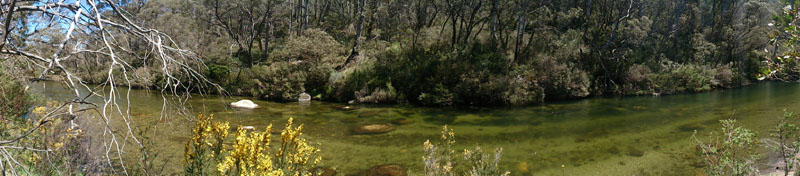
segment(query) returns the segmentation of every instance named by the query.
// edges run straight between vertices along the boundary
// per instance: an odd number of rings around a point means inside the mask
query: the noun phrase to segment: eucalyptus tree
[[[197,70],[204,67],[201,61],[190,51],[181,48],[178,42],[160,30],[145,27],[134,21],[126,7],[136,5],[135,1],[91,0],[57,1],[53,0],[3,0],[0,4],[0,17],[2,32],[0,44],[0,54],[2,61],[10,61],[26,65],[8,69],[26,70],[31,82],[37,82],[52,77],[61,77],[65,84],[72,90],[73,98],[64,101],[56,108],[51,110],[28,131],[10,139],[0,139],[0,150],[28,150],[38,152],[50,152],[35,146],[16,146],[19,141],[26,138],[43,125],[62,117],[69,121],[90,116],[80,113],[94,109],[101,118],[90,119],[105,125],[101,127],[104,134],[101,139],[106,162],[118,174],[129,174],[128,166],[121,157],[127,143],[133,143],[137,147],[143,147],[142,142],[132,131],[134,120],[130,115],[131,109],[130,102],[121,100],[130,98],[118,85],[128,85],[138,76],[131,73],[130,57],[147,62],[157,63],[163,78],[159,87],[164,97],[164,107],[178,105],[182,102],[169,100],[185,98],[185,92],[199,86],[216,85],[207,81]],[[89,86],[77,73],[83,67],[93,67],[95,72],[104,72],[105,76],[100,86]],[[3,165],[22,168],[27,172],[26,166],[22,165],[14,159],[20,156],[2,155],[0,161]],[[127,42],[141,42],[140,48],[133,48]],[[111,125],[116,123],[124,124],[121,130]],[[86,66],[75,63],[88,62],[98,64]],[[93,102],[88,99],[100,98],[101,102]],[[134,52],[144,53],[137,57]],[[70,128],[80,128],[78,125]]]
[[[214,27],[221,28],[236,46],[237,53],[234,55],[239,58],[243,67],[249,67],[255,64],[257,61],[255,57],[254,48],[256,44],[260,45],[259,49],[264,53],[262,60],[266,60],[270,38],[269,34],[273,20],[274,8],[281,1],[269,0],[255,0],[233,1],[211,0],[206,0],[202,3],[209,13],[204,16],[209,18],[209,23]],[[260,43],[263,37],[264,43]]]

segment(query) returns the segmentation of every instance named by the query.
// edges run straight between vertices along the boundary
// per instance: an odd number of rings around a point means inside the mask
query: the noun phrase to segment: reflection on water
[[[320,143],[325,165],[345,174],[353,173],[380,164],[397,163],[406,166],[413,175],[422,174],[422,143],[427,139],[437,140],[442,126],[446,124],[456,131],[457,149],[471,148],[478,144],[485,148],[504,147],[502,166],[516,175],[691,175],[702,172],[703,163],[697,156],[691,136],[695,130],[702,135],[718,128],[717,121],[732,116],[739,120],[739,124],[756,131],[763,137],[784,109],[799,112],[800,84],[782,83],[763,83],[742,88],[704,93],[663,96],[617,97],[603,97],[554,103],[536,106],[507,108],[426,108],[403,106],[378,106],[334,104],[315,101],[309,104],[254,101],[262,107],[251,110],[230,109],[227,104],[235,100],[212,96],[194,96],[186,105],[196,113],[214,114],[216,119],[230,121],[233,126],[240,125],[254,126],[258,130],[263,130],[270,122],[281,127],[290,116],[306,126],[305,133],[311,141]],[[132,104],[131,115],[138,125],[159,124],[155,131],[161,157],[171,157],[168,165],[172,172],[181,172],[183,145],[188,139],[191,124],[179,117],[161,118],[163,98],[158,91],[133,90],[129,93]],[[377,135],[353,135],[350,130],[353,126],[374,123],[395,123],[395,131]],[[68,98],[72,95],[57,84],[48,83],[43,94],[53,98]],[[124,96],[128,90],[121,90]]]

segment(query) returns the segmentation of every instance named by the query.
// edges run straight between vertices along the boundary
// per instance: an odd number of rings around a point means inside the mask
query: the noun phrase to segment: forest
[[[192,91],[244,96],[276,101],[294,101],[300,93],[307,92],[317,100],[358,103],[404,103],[427,106],[473,105],[478,106],[520,105],[604,95],[656,95],[683,92],[696,92],[747,85],[762,79],[798,80],[797,76],[775,77],[765,71],[765,59],[786,51],[772,39],[780,40],[780,34],[774,34],[773,17],[782,11],[783,3],[773,0],[502,0],[420,0],[408,1],[386,0],[250,0],[232,1],[208,0],[161,0],[135,1],[124,2],[123,6],[131,15],[131,20],[169,35],[181,48],[192,51],[192,66],[216,86],[192,86],[184,88]],[[155,88],[167,81],[160,62],[147,62],[146,57],[158,57],[144,42],[119,42],[131,51],[118,53],[133,78],[116,82],[142,88]],[[99,53],[86,52],[75,56],[81,58],[65,62],[66,67],[75,67],[75,74],[88,83],[102,83],[109,79],[105,73],[92,72],[110,61],[90,59]],[[25,39],[33,46],[50,44],[36,41],[59,36],[58,30],[31,32]],[[22,22],[24,31],[46,28],[47,22]],[[193,75],[175,71],[171,77],[189,77]],[[97,37],[79,33],[75,37]],[[37,21],[36,16],[22,20]]]

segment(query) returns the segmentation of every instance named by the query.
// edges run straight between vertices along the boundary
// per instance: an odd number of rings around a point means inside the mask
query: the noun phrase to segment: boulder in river
[[[407,118],[400,118],[393,120],[392,123],[398,125],[405,125],[413,123],[413,121]]]
[[[244,99],[246,100],[242,100],[235,102],[231,103],[230,105],[235,108],[240,108],[253,109],[258,107],[258,105],[253,102],[254,101]]]
[[[364,175],[367,176],[407,176],[407,169],[400,165],[396,164],[387,164],[385,165],[381,165],[370,168]]]
[[[312,176],[334,176],[338,173],[336,171],[330,168],[326,167],[316,167],[311,170]]]
[[[301,93],[299,96],[298,101],[301,102],[307,102],[311,101],[311,99],[312,97],[308,94],[304,92],[305,93]]]
[[[353,134],[380,134],[390,132],[396,129],[390,124],[370,124],[368,125],[364,125],[358,126],[352,129]]]

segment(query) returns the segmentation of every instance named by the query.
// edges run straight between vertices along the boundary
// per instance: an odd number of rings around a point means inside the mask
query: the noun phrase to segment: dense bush
[[[0,122],[7,120],[11,120],[15,118],[19,118],[26,113],[28,109],[31,105],[31,97],[25,92],[25,88],[19,83],[19,81],[12,77],[7,74],[3,65],[0,65],[0,106]]]
[[[681,64],[668,61],[664,61],[656,71],[652,71],[648,66],[636,64],[629,68],[624,89],[627,94],[669,94],[688,91],[693,92],[707,91],[716,88],[733,86],[740,78],[734,72],[730,64],[714,66],[691,64]]]
[[[231,71],[229,67],[225,65],[219,65],[215,64],[213,65],[209,65],[207,74],[208,78],[217,83],[219,83],[223,84],[227,82],[229,80],[227,80],[230,75]]]
[[[537,82],[534,69],[514,69],[512,61],[489,45],[477,44],[465,47],[461,50],[455,50],[443,43],[420,41],[424,48],[418,50],[410,48],[399,50],[391,45],[386,50],[374,64],[370,64],[350,72],[344,86],[339,86],[356,92],[362,96],[369,93],[359,89],[372,90],[388,90],[388,85],[392,86],[397,93],[398,100],[428,106],[471,105],[490,105],[527,104],[540,102],[543,96],[541,88]],[[346,84],[355,84],[359,86],[347,86]]]
[[[509,104],[516,105],[521,105],[537,103],[543,102],[545,97],[545,92],[543,88],[538,84],[536,72],[534,70],[525,68],[526,67],[520,67],[510,75],[509,85],[510,89],[506,92],[506,96]]]
[[[0,139],[12,142],[0,144],[5,154],[4,158],[9,162],[4,162],[0,174],[24,175],[105,175],[101,172],[106,166],[97,164],[99,162],[89,149],[91,144],[87,144],[88,137],[81,128],[75,125],[83,123],[83,114],[76,112],[74,116],[69,113],[67,108],[58,102],[44,102],[35,98],[30,92],[26,90],[24,82],[16,77],[17,69],[8,69],[4,62],[0,62]],[[132,167],[130,172],[135,173],[134,169]]]
[[[589,95],[590,88],[591,84],[589,76],[586,72],[571,65],[569,63],[559,62],[556,58],[548,56],[540,56],[536,62],[537,67],[541,74],[539,78],[540,84],[545,89],[545,98],[550,99],[560,99],[578,97],[585,97]]]
[[[627,93],[632,94],[644,94],[652,92],[653,90],[651,83],[648,76],[652,73],[651,69],[645,65],[635,64],[628,69],[628,74],[626,78],[626,84],[624,88]]]
[[[736,125],[736,120],[728,119],[730,120],[720,120],[721,125],[721,129],[710,133],[711,138],[707,141],[702,141],[696,137],[696,133],[693,137],[701,150],[704,161],[707,164],[706,171],[709,175],[717,176],[728,175],[754,175],[758,174],[757,161],[758,140],[755,133],[745,128]]]
[[[254,90],[252,90],[253,95],[265,99],[281,101],[287,101],[296,99],[299,94],[305,91],[304,85],[307,76],[306,72],[300,71],[301,65],[288,62],[275,62],[268,66],[260,65],[254,66],[251,70],[253,78]]]

